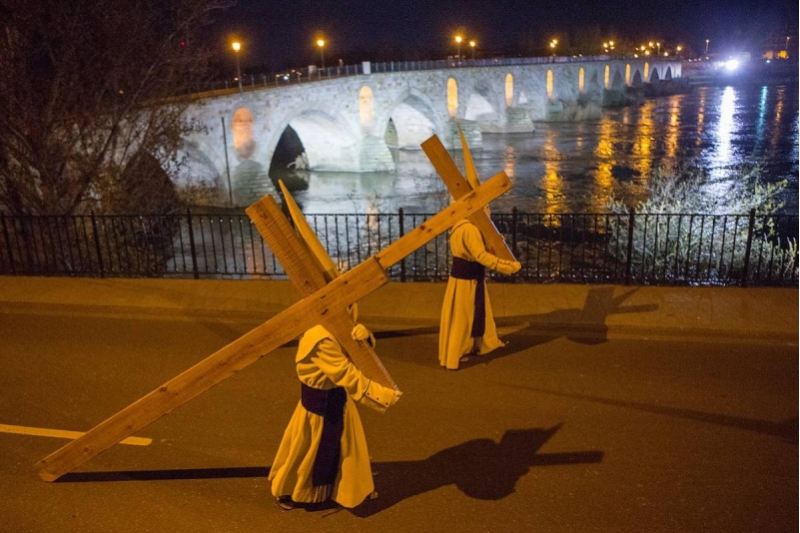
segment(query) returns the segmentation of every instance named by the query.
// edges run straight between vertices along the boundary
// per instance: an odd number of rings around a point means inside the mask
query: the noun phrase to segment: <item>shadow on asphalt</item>
[[[536,453],[559,429],[559,425],[547,429],[523,429],[506,431],[499,444],[491,439],[475,439],[441,451],[424,460],[378,463],[373,466],[376,486],[381,498],[365,502],[350,511],[358,517],[369,517],[414,496],[449,485],[455,485],[466,495],[472,498],[484,500],[499,500],[513,493],[518,480],[534,466],[542,466],[593,463],[599,463],[604,455],[601,451],[543,454]]]
[[[562,337],[574,342],[591,345],[608,342],[608,328],[606,321],[609,315],[625,313],[643,313],[656,311],[659,305],[653,304],[630,306],[624,306],[623,302],[640,289],[636,288],[614,297],[614,287],[597,287],[589,290],[582,308],[563,309],[544,314],[522,315],[497,320],[499,327],[507,327],[513,329],[512,333],[500,336],[508,345],[485,356],[472,357],[460,365],[460,369],[487,364],[496,359],[516,354]],[[383,339],[438,334],[439,330],[438,325],[419,328],[414,328],[381,332],[375,334],[376,338]]]
[[[489,438],[471,440],[441,451],[423,460],[415,461],[380,462],[372,465],[376,487],[380,494],[378,499],[365,502],[350,512],[359,517],[369,517],[412,497],[449,485],[455,485],[468,497],[483,500],[499,500],[513,493],[518,480],[530,471],[530,467],[594,463],[602,462],[603,451],[593,451],[540,454],[536,452],[561,428],[560,424],[547,429],[522,429],[506,431],[499,444]],[[58,479],[56,483],[82,482],[147,481],[267,477],[270,467],[221,468],[69,473]],[[302,506],[307,511],[329,510],[338,507],[330,503]]]

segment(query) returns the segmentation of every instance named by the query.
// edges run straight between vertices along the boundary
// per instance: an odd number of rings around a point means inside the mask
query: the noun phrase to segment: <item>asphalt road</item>
[[[57,438],[0,433],[0,531],[12,533],[397,531],[590,532],[798,531],[798,346],[664,340],[565,337],[506,326],[501,332],[512,342],[502,352],[453,373],[438,368],[435,323],[409,323],[402,329],[366,322],[378,332],[378,352],[405,395],[386,415],[362,411],[380,499],[351,510],[332,508],[283,512],[272,502],[266,477],[284,428],[298,399],[299,389],[293,370],[293,347],[284,347],[142,430],[138,436],[154,439],[149,446],[116,445],[55,483],[40,481],[33,464],[68,441]],[[85,431],[258,324],[254,322],[162,316],[141,317],[30,313],[0,313],[0,424]]]

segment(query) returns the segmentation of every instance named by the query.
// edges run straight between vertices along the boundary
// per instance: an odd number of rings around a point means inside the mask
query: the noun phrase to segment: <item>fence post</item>
[[[10,238],[4,214],[0,211],[0,223],[2,226],[5,242],[7,255],[8,257],[10,271],[13,275],[14,271],[13,255],[12,255]]]
[[[512,211],[512,252],[516,257],[517,251],[517,236],[518,214],[518,208],[515,206]]]
[[[626,279],[625,284],[630,285],[632,273],[632,262],[633,240],[633,235],[635,214],[635,210],[632,208],[629,212],[629,220],[628,235],[626,265]]]
[[[401,239],[404,235],[404,211],[402,207],[398,209],[399,219],[399,236]],[[400,270],[401,282],[406,282],[406,258],[404,257],[400,264]]]
[[[748,233],[747,237],[744,261],[742,279],[742,285],[747,288],[748,284],[749,266],[754,231],[755,217],[755,209],[751,209],[749,215]]]
[[[97,225],[95,212],[92,209],[91,214],[92,227],[94,238],[96,251],[98,259],[98,263],[100,271],[100,276],[104,278],[104,266],[98,230]]]
[[[191,210],[187,208],[187,214],[189,234],[190,245],[193,268],[193,273],[194,279],[199,279],[199,272],[196,255],[195,240],[194,240],[192,219]]]

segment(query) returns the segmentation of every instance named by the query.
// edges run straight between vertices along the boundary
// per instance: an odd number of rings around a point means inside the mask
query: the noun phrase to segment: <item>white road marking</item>
[[[52,429],[0,424],[0,432],[49,437],[72,439],[77,439],[86,433],[83,432]],[[136,437],[129,437],[119,443],[124,444],[142,446],[147,446],[152,443],[152,439]]]

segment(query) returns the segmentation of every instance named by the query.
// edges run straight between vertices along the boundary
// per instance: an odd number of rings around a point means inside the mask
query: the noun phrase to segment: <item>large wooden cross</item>
[[[387,283],[386,270],[464,218],[480,221],[483,207],[510,189],[512,183],[503,171],[473,190],[460,173],[446,152],[440,154],[436,144],[429,138],[426,153],[434,153],[437,159],[432,161],[450,190],[456,201],[404,236],[344,274],[336,276],[330,271],[331,261],[327,264],[316,259],[291,226],[272,197],[266,196],[246,210],[302,297],[300,301],[201,361],[99,424],[77,439],[60,448],[37,463],[40,477],[47,481],[53,481],[246,367],[317,324],[329,330],[365,376],[393,388],[395,383],[368,344],[352,340],[350,333],[354,324],[347,311],[348,307]],[[490,228],[483,222],[482,234],[495,242],[504,242],[492,224]],[[452,163],[452,168],[446,165],[445,159]]]

